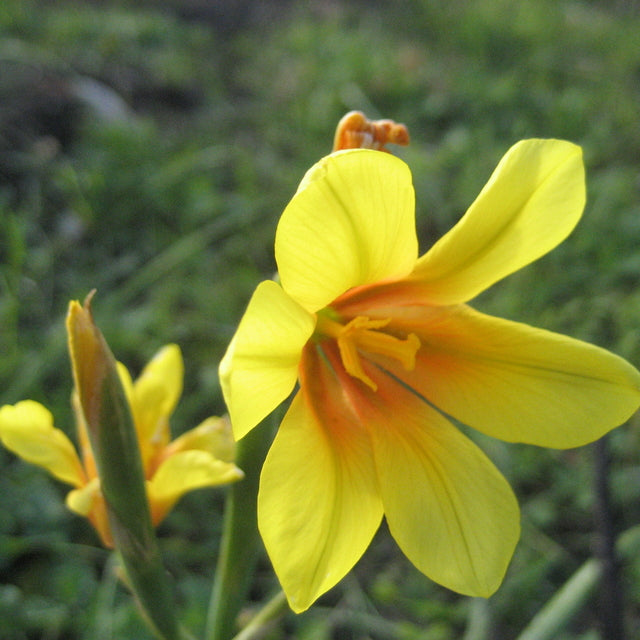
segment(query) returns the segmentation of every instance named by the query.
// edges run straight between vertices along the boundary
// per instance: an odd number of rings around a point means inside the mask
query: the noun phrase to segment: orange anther
[[[374,121],[370,120],[360,111],[353,111],[346,114],[339,122],[335,133],[333,151],[357,148],[365,148],[386,151],[385,145],[389,143],[404,145],[409,144],[409,134],[406,126],[387,119]]]

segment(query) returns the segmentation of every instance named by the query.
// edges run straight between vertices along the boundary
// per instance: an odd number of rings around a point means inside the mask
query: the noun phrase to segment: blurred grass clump
[[[172,424],[176,433],[223,409],[216,367],[255,284],[275,271],[272,243],[278,217],[308,166],[330,150],[335,123],[350,108],[408,124],[412,145],[398,152],[412,167],[416,189],[419,233],[423,250],[452,225],[472,201],[503,153],[520,137],[564,137],[584,146],[589,199],[583,221],[571,238],[551,254],[482,295],[475,305],[482,310],[589,339],[640,364],[640,121],[639,15],[633,3],[542,0],[534,3],[404,0],[394,3],[329,1],[308,6],[280,0],[262,3],[194,0],[98,2],[3,0],[0,15],[0,399],[3,404],[29,397],[49,405],[63,430],[71,425],[69,394],[71,386],[63,326],[67,303],[96,287],[95,314],[116,355],[136,373],[162,343],[179,342],[186,360],[185,396]],[[355,571],[306,615],[290,616],[272,638],[388,638],[432,640],[516,637],[551,596],[593,552],[593,474],[590,450],[555,452],[482,441],[484,446],[515,487],[523,505],[523,537],[503,587],[487,605],[433,587],[402,558],[384,529]],[[61,486],[1,450],[0,455],[0,614],[6,639],[147,637],[88,526],[64,511]],[[202,628],[220,528],[221,494],[206,492],[187,497],[159,532],[188,626]],[[611,437],[613,512],[617,532],[640,522],[640,426],[636,421]],[[625,622],[631,634],[640,632],[640,563],[635,558],[624,565]],[[598,639],[595,607],[587,607],[557,640]],[[266,559],[252,594],[258,600],[275,587]],[[484,620],[492,635],[478,635]]]

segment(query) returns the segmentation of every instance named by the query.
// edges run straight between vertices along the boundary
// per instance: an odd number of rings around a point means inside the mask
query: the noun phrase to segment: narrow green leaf
[[[150,516],[137,437],[129,405],[116,368],[116,362],[103,336],[93,321],[90,307],[91,293],[82,308],[77,302],[70,303],[67,326],[74,377],[100,479],[102,493],[106,503],[113,540],[122,561],[130,587],[139,603],[145,618],[158,637],[167,640],[178,638],[178,628],[174,612],[170,589],[162,563]]]

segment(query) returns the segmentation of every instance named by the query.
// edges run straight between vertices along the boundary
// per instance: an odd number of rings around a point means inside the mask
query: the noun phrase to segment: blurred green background
[[[396,1],[259,2],[188,0],[95,2],[3,0],[0,6],[0,405],[31,397],[52,408],[58,426],[73,435],[69,398],[71,382],[63,328],[67,304],[95,287],[94,313],[116,356],[135,373],[163,343],[178,342],[186,360],[185,394],[171,425],[176,435],[223,408],[216,366],[255,285],[275,270],[272,245],[277,220],[307,167],[330,151],[335,124],[351,108],[406,123],[413,137],[410,147],[396,151],[413,168],[419,235],[423,251],[464,213],[509,145],[524,137],[561,137],[584,146],[589,199],[581,225],[559,249],[484,293],[473,305],[483,311],[561,331],[614,350],[640,366],[640,8],[635,1]],[[559,452],[482,440],[481,444],[513,484],[523,509],[523,535],[503,587],[487,602],[461,597],[429,582],[404,559],[384,528],[355,570],[305,615],[289,614],[269,638],[338,639],[508,640],[522,633],[549,599],[594,552],[597,537],[594,510],[594,448]],[[67,512],[62,502],[67,488],[0,449],[0,637],[4,640],[144,639],[149,637],[89,524]],[[185,497],[159,530],[166,566],[175,579],[177,599],[185,624],[198,634],[203,626],[221,524],[223,491],[202,491]],[[609,437],[612,525],[617,535],[640,522],[640,425],[637,417]],[[629,638],[640,637],[640,559],[636,553],[622,562],[623,618]],[[603,608],[596,589],[554,640],[602,639]],[[252,588],[250,606],[277,589],[267,559],[262,560]]]

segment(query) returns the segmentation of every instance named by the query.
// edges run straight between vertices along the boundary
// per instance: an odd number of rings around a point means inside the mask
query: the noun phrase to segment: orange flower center
[[[400,362],[405,370],[410,371],[415,367],[415,356],[421,344],[419,338],[411,332],[404,340],[379,330],[389,324],[391,319],[373,320],[365,316],[357,316],[344,325],[322,312],[318,316],[316,331],[318,335],[336,339],[345,370],[352,376],[360,380],[373,390],[377,391],[377,385],[364,371],[361,360],[361,353],[373,353],[392,358]]]

